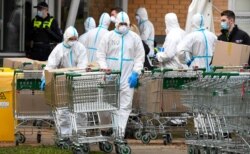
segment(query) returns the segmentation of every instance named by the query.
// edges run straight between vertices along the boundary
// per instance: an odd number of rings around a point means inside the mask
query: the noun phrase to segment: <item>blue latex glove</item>
[[[131,88],[135,88],[137,86],[138,82],[138,73],[133,71],[129,78],[128,82],[130,87]]]
[[[189,67],[193,61],[194,60],[193,56],[187,63],[188,68]]]
[[[46,84],[44,76],[41,80],[40,89],[43,90],[45,89],[45,82]]]

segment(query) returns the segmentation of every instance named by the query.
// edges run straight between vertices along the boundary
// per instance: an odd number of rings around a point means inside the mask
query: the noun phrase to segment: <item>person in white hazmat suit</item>
[[[87,39],[86,35],[88,31],[92,30],[92,29],[96,28],[96,23],[93,17],[88,17],[85,21],[84,23],[85,33],[80,36],[79,38],[79,42],[81,42],[81,43],[86,41]]]
[[[175,69],[180,68],[184,68],[185,66],[179,62],[179,60],[177,56],[177,46],[182,39],[185,35],[185,31],[182,29],[180,27],[177,17],[175,13],[169,13],[165,15],[166,32],[166,36],[165,41],[163,45],[164,51],[162,52],[158,52],[156,55],[157,60],[163,64],[163,67]]]
[[[154,27],[152,23],[148,18],[148,14],[146,9],[142,7],[141,7],[137,9],[136,14],[136,18],[138,25],[140,33],[140,36],[143,41],[149,46],[150,50],[149,54],[148,55],[149,57],[153,57],[154,55],[154,43],[155,35],[155,31]]]
[[[140,36],[133,32],[129,30],[130,22],[128,15],[124,12],[120,12],[117,16],[117,21],[115,25],[116,28],[105,35],[101,41],[97,51],[97,61],[99,64],[101,69],[106,69],[119,70],[121,71],[120,86],[120,109],[114,113],[114,121],[118,128],[115,132],[119,137],[124,138],[125,130],[128,118],[132,110],[132,103],[134,88],[137,85],[138,77],[142,70],[145,56],[145,54],[142,42]]]
[[[59,44],[54,48],[49,57],[48,60],[45,70],[61,68],[67,68],[74,67],[83,68],[83,69],[87,68],[88,60],[85,47],[79,42],[77,41],[78,37],[78,35],[77,31],[74,27],[70,26],[65,31],[63,36],[64,38],[63,42]],[[56,117],[58,121],[59,127],[60,125],[60,130],[57,131],[61,133],[61,135],[66,137],[70,135],[71,135],[72,132],[70,114],[68,108],[58,108],[56,112],[57,112]],[[45,84],[45,80],[43,76],[41,88],[43,88]],[[79,116],[80,121],[83,121],[87,119],[82,119],[82,117],[87,117],[84,115],[79,115],[80,117]]]
[[[198,13],[193,16],[192,21],[192,32],[185,36],[181,42],[179,44],[177,48],[177,52],[180,54],[178,56],[181,63],[186,64],[190,67],[197,66],[200,68],[206,68],[206,71],[210,71],[210,65],[214,50],[217,39],[216,35],[213,33],[209,31],[204,28],[204,16]]]
[[[102,13],[102,14],[99,20],[99,24],[96,28],[89,31],[86,35],[87,38],[84,42],[80,42],[87,48],[88,59],[89,63],[95,62],[96,60],[96,52],[101,40],[109,31],[108,29],[111,21],[108,13]]]

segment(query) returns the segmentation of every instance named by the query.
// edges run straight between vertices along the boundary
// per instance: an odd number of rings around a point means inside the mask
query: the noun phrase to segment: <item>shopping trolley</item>
[[[55,125],[55,134],[56,132],[55,145],[57,146],[64,149],[70,149],[72,145],[71,139],[72,135],[72,130],[70,112],[68,106],[69,106],[68,95],[68,90],[66,76],[67,73],[71,73],[74,71],[67,71],[63,72],[59,72],[51,73],[51,80],[46,81],[45,91],[45,95],[49,105],[52,109],[52,112]]]
[[[69,94],[69,103],[70,101],[69,110],[71,111],[72,127],[72,140],[74,145],[72,149],[76,152],[79,151],[83,152],[88,153],[90,149],[89,144],[94,143],[99,143],[100,150],[108,153],[113,150],[113,145],[109,141],[113,137],[102,135],[102,130],[105,129],[112,128],[115,132],[119,132],[119,129],[115,123],[111,121],[107,124],[103,124],[101,118],[98,113],[103,112],[110,112],[111,119],[115,118],[114,117],[113,111],[117,111],[119,108],[119,99],[120,77],[120,72],[112,72],[111,74],[107,74],[104,72],[85,72],[87,73],[68,74],[67,78]],[[130,147],[122,142],[118,142],[120,138],[119,133],[114,135],[115,139],[118,139],[118,141],[114,143],[116,148],[116,152],[124,154],[131,153]],[[85,113],[87,118],[81,125],[77,120],[78,115]]]
[[[186,135],[189,153],[250,153],[249,138],[250,123],[249,116],[249,96],[250,92],[249,81],[250,72],[228,72],[224,70],[221,72],[203,73],[203,77],[199,80],[189,83],[184,86],[186,90],[184,90],[182,101],[190,110],[194,118],[194,124],[195,126],[193,132],[187,131]]]
[[[199,75],[206,69],[197,68],[189,69],[169,69],[165,68],[163,69],[159,68],[152,71],[145,71],[139,80],[140,85],[139,88],[139,94],[137,95],[136,102],[137,112],[139,109],[139,114],[137,114],[141,122],[138,123],[137,127],[133,126],[135,127],[134,134],[135,138],[141,139],[144,144],[149,143],[151,139],[156,139],[160,133],[163,135],[163,142],[166,146],[166,144],[172,142],[172,134],[169,132],[174,129],[177,130],[182,130],[183,126],[185,126],[187,122],[186,109],[181,103],[180,99],[181,89],[183,84],[193,81],[198,79]],[[131,120],[127,127],[135,125],[135,122]],[[134,119],[136,118],[130,117]]]
[[[15,129],[16,131],[15,135],[16,137],[16,146],[20,143],[24,143],[26,140],[26,135],[32,135],[37,130],[37,142],[40,143],[41,141],[42,133],[45,133],[47,129],[44,128],[51,128],[53,125],[53,118],[51,112],[51,108],[47,104],[44,96],[44,92],[40,90],[40,85],[41,81],[40,81],[43,72],[38,70],[16,70],[14,73],[13,85],[14,97],[14,114],[16,121]]]

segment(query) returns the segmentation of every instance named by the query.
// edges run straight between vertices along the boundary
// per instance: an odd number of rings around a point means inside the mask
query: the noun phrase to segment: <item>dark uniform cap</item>
[[[40,4],[39,2],[37,6],[34,6],[34,8],[39,8],[37,9],[42,8],[48,8],[48,4],[45,2],[40,2]]]

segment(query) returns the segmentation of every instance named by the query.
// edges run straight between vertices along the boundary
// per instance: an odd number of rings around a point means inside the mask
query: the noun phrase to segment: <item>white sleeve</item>
[[[177,47],[177,54],[180,62],[184,64],[186,64],[188,60],[189,62],[190,58],[190,54],[191,56],[193,51],[192,50],[193,43],[192,34],[191,32],[189,35],[185,36],[183,40],[181,41],[180,42]]]
[[[134,64],[133,71],[134,71],[140,74],[143,68],[144,63],[145,59],[145,53],[142,41],[136,34],[136,37],[134,41],[135,41],[135,46],[134,53],[135,51]]]
[[[146,26],[145,24],[143,25],[142,26],[141,32],[140,30],[141,35],[140,35],[142,40],[147,42],[150,35],[150,31],[149,26]]]
[[[58,68],[59,65],[61,60],[61,56],[60,53],[62,49],[62,45],[61,43],[59,44],[54,48],[49,56],[47,64],[45,68],[44,68],[45,70],[54,69]]]
[[[79,68],[83,68],[83,69],[87,68],[88,60],[86,48],[81,44],[79,47],[79,49],[78,54],[79,52],[77,59],[77,67]]]
[[[85,46],[86,48],[87,44],[87,37],[88,39],[87,33],[83,34],[79,37],[79,42]]]
[[[108,46],[109,36],[108,34],[104,36],[101,40],[99,46],[98,44],[98,48],[96,52],[97,62],[99,64],[101,69],[107,69],[108,67],[106,59],[108,50]]]
[[[166,38],[166,39],[163,46],[164,50],[164,52],[157,53],[157,57],[158,61],[160,61],[161,62],[170,60],[176,55],[178,42],[179,39],[175,39],[171,36],[169,34]]]

